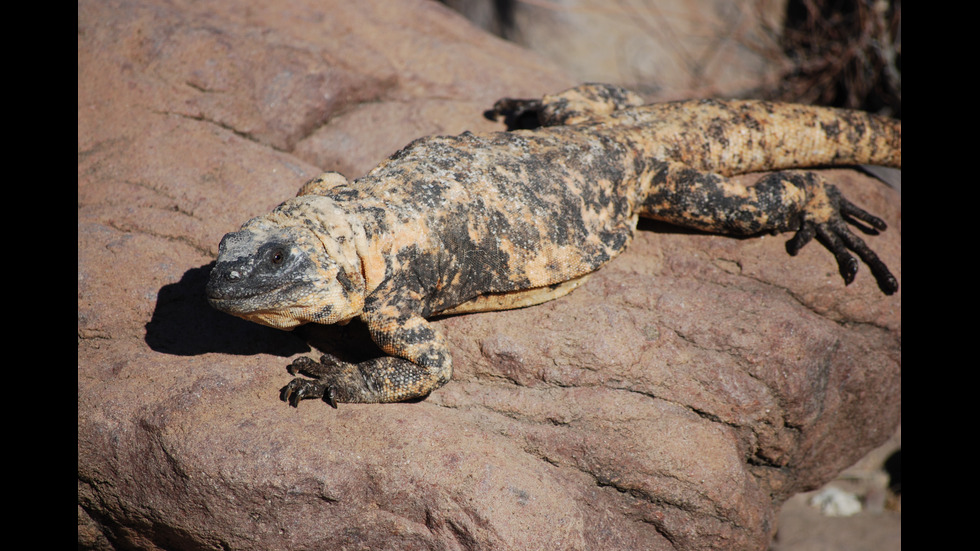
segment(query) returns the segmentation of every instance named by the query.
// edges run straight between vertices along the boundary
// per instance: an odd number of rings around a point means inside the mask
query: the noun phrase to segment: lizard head
[[[207,285],[208,302],[216,309],[261,324],[281,329],[290,329],[307,322],[326,324],[344,322],[360,314],[364,304],[365,286],[359,257],[355,249],[353,232],[349,223],[332,202],[321,197],[308,196],[292,199],[284,203],[268,215],[249,220],[240,231],[226,234],[219,245],[218,258]]]

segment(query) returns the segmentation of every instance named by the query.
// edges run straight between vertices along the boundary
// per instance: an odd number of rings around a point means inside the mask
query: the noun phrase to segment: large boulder
[[[435,322],[449,337],[456,368],[453,381],[420,402],[382,405],[303,403],[295,410],[277,399],[291,358],[324,349],[354,360],[377,353],[361,323],[279,332],[210,310],[202,292],[222,235],[294,194],[303,182],[326,169],[357,177],[419,135],[502,129],[480,115],[500,96],[534,97],[575,84],[545,61],[484,33],[439,4],[426,1],[217,2],[80,2],[78,10],[78,540],[81,548],[202,549],[765,549],[775,529],[775,513],[785,498],[823,483],[889,436],[900,418],[901,294],[884,297],[866,269],[846,288],[829,253],[815,244],[791,258],[784,251],[785,235],[735,240],[645,222],[629,250],[568,297],[528,309],[442,318]],[[851,199],[888,220],[891,229],[869,241],[901,280],[900,195],[879,182],[850,169],[826,171]]]

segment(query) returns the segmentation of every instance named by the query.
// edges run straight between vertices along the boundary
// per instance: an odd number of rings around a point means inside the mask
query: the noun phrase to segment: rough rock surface
[[[457,365],[454,380],[422,402],[401,404],[286,407],[277,397],[291,356],[312,352],[307,343],[354,358],[374,353],[362,326],[307,328],[290,335],[213,312],[204,301],[204,284],[221,235],[290,196],[307,179],[328,168],[355,177],[419,135],[498,129],[479,115],[500,96],[534,96],[575,84],[545,62],[485,34],[437,3],[425,2],[234,2],[207,2],[81,2],[78,7],[78,489],[79,543],[86,548],[222,549],[765,549],[775,529],[775,513],[786,498],[828,480],[890,435],[900,416],[901,294],[884,298],[866,269],[845,289],[826,250],[813,245],[791,259],[782,248],[787,235],[735,240],[648,223],[629,250],[569,297],[530,309],[442,318]],[[852,170],[828,172],[854,201],[886,219],[892,227],[871,243],[900,279],[901,209],[897,193]]]
[[[772,84],[782,69],[780,30],[787,11],[787,0],[663,0],[640,2],[633,0],[564,0],[505,2],[490,0],[443,0],[483,28],[534,51],[557,64],[578,80],[617,84],[666,99],[689,99],[693,97],[741,96]]]

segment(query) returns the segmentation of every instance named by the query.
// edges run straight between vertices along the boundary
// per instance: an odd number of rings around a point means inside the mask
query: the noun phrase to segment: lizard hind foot
[[[887,224],[881,219],[861,209],[842,196],[834,186],[827,185],[824,189],[832,211],[830,215],[817,219],[805,217],[795,235],[786,244],[787,253],[794,256],[814,237],[835,256],[840,273],[846,284],[852,283],[859,268],[859,262],[848,250],[852,251],[868,266],[876,280],[881,291],[888,295],[894,294],[899,288],[897,280],[877,254],[859,237],[850,230],[847,221],[868,234],[874,235],[887,228]],[[856,224],[855,219],[870,225],[870,229],[862,224]]]

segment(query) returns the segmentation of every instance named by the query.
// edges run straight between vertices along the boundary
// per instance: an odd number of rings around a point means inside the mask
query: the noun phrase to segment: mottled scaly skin
[[[387,357],[354,364],[325,355],[319,363],[304,357],[289,366],[290,373],[303,373],[282,389],[281,398],[296,406],[301,399],[322,398],[335,407],[336,402],[389,402],[424,396],[449,381],[453,367],[445,339],[426,319],[434,314],[496,310],[537,304],[566,294],[630,244],[639,215],[718,233],[747,235],[767,231],[797,231],[786,246],[792,255],[815,236],[834,253],[845,281],[850,283],[859,264],[848,249],[867,263],[885,294],[897,291],[897,281],[865,243],[848,229],[845,218],[858,219],[881,231],[886,224],[848,202],[816,173],[789,169],[808,166],[870,164],[901,167],[901,123],[858,112],[763,102],[702,100],[643,106],[638,95],[606,85],[586,85],[540,100],[500,100],[492,111],[514,123],[532,116],[540,127],[529,130],[418,139],[351,184],[337,173],[328,173],[304,185],[297,196],[224,238],[208,287],[209,300],[216,309],[285,330],[307,322],[338,323],[360,316]],[[729,175],[773,170],[752,187],[731,184]]]

